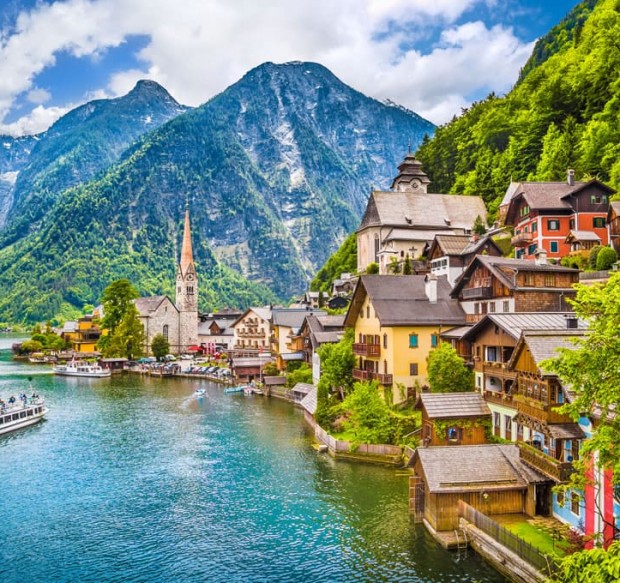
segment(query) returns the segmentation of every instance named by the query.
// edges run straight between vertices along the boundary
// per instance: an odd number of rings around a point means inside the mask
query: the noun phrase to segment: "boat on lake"
[[[197,388],[194,393],[195,396],[197,397],[201,397],[205,395],[206,393],[206,389],[202,388]]]
[[[103,378],[111,376],[111,369],[101,367],[100,365],[91,363],[71,361],[65,364],[58,364],[53,367],[53,372],[58,375],[67,376],[80,377]]]
[[[224,390],[225,393],[232,393],[243,392],[247,385],[241,385],[239,386],[229,387],[225,389]]]
[[[48,410],[45,406],[44,399],[39,396],[34,395],[30,397],[23,396],[16,400],[14,396],[6,402],[0,399],[0,434],[11,432],[33,424],[43,419]]]

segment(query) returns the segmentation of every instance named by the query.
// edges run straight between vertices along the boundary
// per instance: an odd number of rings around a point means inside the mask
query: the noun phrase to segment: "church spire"
[[[186,203],[185,218],[184,231],[181,254],[180,267],[182,273],[186,275],[188,267],[194,263],[193,257],[191,237],[191,232],[189,212],[189,205]]]

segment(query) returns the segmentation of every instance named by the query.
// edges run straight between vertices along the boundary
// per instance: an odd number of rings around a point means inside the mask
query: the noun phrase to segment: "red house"
[[[609,209],[609,200],[614,190],[595,179],[585,182],[577,182],[574,178],[574,171],[568,170],[567,182],[524,182],[511,184],[502,203],[500,213],[505,216],[505,223],[514,227],[514,236],[511,243],[516,249],[515,257],[523,259],[533,259],[537,250],[545,250],[548,257],[558,259],[567,255],[576,249],[584,251],[596,244],[607,245],[609,240],[606,222]],[[577,248],[575,242],[580,243]]]

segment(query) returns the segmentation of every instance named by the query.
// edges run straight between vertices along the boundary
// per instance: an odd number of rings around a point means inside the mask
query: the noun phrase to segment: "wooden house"
[[[394,403],[402,402],[411,394],[416,384],[423,386],[427,381],[427,358],[431,350],[438,345],[440,332],[465,323],[465,316],[457,301],[450,298],[450,286],[445,277],[425,276],[367,275],[360,277],[345,319],[345,326],[354,329],[355,340],[352,348],[357,361],[353,371],[354,378],[361,381],[376,380],[383,387],[384,393],[391,393]]]
[[[609,207],[607,218],[607,221],[611,246],[613,247],[620,256],[620,201],[611,201]]]
[[[275,357],[277,367],[279,371],[286,371],[288,362],[295,361],[304,361],[306,357],[305,351],[298,345],[299,332],[306,317],[311,314],[326,316],[326,312],[319,310],[314,310],[308,306],[305,308],[273,308],[271,316],[271,352]]]
[[[569,169],[566,182],[530,182],[512,183],[502,204],[506,224],[514,226],[514,236],[511,241],[516,250],[515,257],[523,259],[534,258],[536,251],[544,250],[550,258],[560,258],[570,254],[571,244],[567,239],[570,233],[593,233],[604,246],[609,242],[607,223],[610,196],[616,191],[595,179],[585,182],[575,181],[574,172]]]
[[[304,320],[298,334],[291,339],[291,345],[295,351],[303,351],[305,362],[312,367],[313,373],[313,383],[318,383],[320,375],[320,358],[318,352],[318,348],[324,344],[337,342],[343,337],[345,315],[336,316],[316,314],[308,314]]]
[[[518,449],[515,445],[488,444],[456,447],[440,447],[418,448],[412,460],[415,475],[410,488],[410,505],[429,527],[436,531],[451,531],[459,528],[458,501],[462,500],[487,515],[510,514],[526,514],[533,516],[545,510],[537,505],[537,493],[538,485],[545,482],[545,477],[521,462]]]
[[[481,394],[476,392],[459,393],[420,393],[415,407],[422,410],[422,442],[424,446],[473,445],[488,443],[487,432],[490,427],[491,413]]]
[[[578,270],[547,263],[543,252],[536,261],[477,255],[456,282],[450,295],[458,299],[467,316],[468,322],[476,322],[488,313],[545,312],[566,312],[571,310],[567,300],[574,297],[576,293],[572,286],[580,280]]]

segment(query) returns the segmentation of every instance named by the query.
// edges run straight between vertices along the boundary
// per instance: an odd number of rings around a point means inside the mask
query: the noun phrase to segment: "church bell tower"
[[[198,344],[198,284],[192,249],[189,204],[186,204],[185,220],[180,262],[178,267],[176,281],[176,306],[179,311],[179,344],[181,352],[185,351],[189,346]]]

